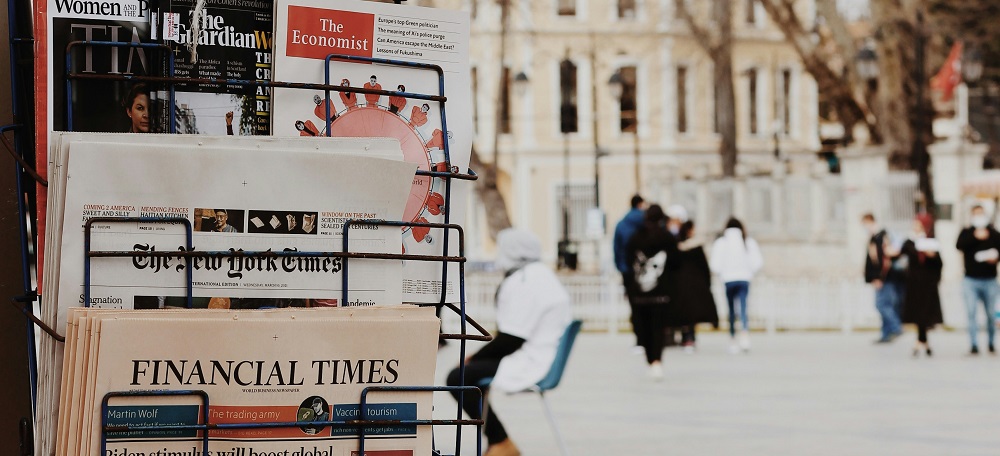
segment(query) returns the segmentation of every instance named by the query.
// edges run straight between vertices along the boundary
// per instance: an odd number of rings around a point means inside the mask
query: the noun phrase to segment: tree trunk
[[[719,151],[724,177],[734,177],[738,158],[738,152],[736,142],[736,111],[733,78],[732,47],[732,0],[717,0],[712,3],[711,22],[707,27],[700,24],[689,9],[686,0],[675,0],[675,8],[678,14],[686,23],[695,39],[713,61],[713,82],[716,89],[715,113],[719,131],[721,137]]]
[[[930,173],[930,157],[926,146],[933,142],[932,123],[933,110],[926,85],[930,83],[926,71],[925,47],[927,42],[921,0],[885,0],[872,3],[872,17],[875,25],[880,31],[877,47],[880,73],[878,93],[880,121],[886,136],[886,142],[890,147],[889,165],[895,169],[913,170],[917,172],[924,208],[933,215],[935,200]]]
[[[718,121],[719,133],[721,137],[719,151],[722,162],[722,172],[724,177],[735,177],[736,173],[737,155],[736,137],[737,133],[736,124],[736,114],[732,64],[732,49],[731,42],[717,48],[717,54],[713,55],[714,66],[713,79],[716,89],[716,114]]]
[[[496,239],[497,234],[504,229],[512,227],[505,201],[497,186],[497,168],[492,164],[483,162],[473,145],[470,166],[480,175],[476,185],[476,193],[485,210],[489,232],[491,239]]]

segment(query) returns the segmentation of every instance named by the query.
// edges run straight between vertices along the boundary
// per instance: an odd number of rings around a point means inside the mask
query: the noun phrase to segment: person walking
[[[750,348],[748,316],[747,312],[750,283],[753,277],[763,267],[763,260],[757,241],[747,236],[742,223],[737,218],[730,218],[721,237],[714,242],[711,253],[710,269],[719,276],[725,286],[729,315],[731,342],[730,353],[748,352]],[[739,340],[737,345],[735,316],[738,309],[742,324]]]
[[[908,268],[905,283],[905,291],[901,318],[903,323],[911,323],[916,326],[918,337],[912,353],[916,357],[923,351],[928,356],[932,355],[927,336],[928,330],[943,322],[939,291],[939,283],[941,279],[942,261],[939,255],[940,245],[937,240],[927,236],[929,231],[922,220],[915,220],[913,224],[913,232],[908,240],[901,246],[901,255],[907,259]]]
[[[613,255],[616,268],[622,276],[625,287],[626,297],[633,295],[628,288],[631,282],[628,277],[631,270],[627,257],[627,246],[633,235],[643,224],[645,216],[644,208],[645,202],[641,196],[637,194],[631,198],[631,210],[616,224],[613,240]],[[635,306],[629,298],[630,313],[630,322],[636,338],[636,347],[642,348],[643,342],[639,337],[638,325],[635,319],[637,314]]]
[[[904,285],[905,273],[898,267],[894,267],[894,260],[898,253],[892,248],[888,233],[877,225],[874,215],[868,212],[862,216],[862,224],[870,236],[866,253],[864,274],[866,282],[871,284],[875,290],[875,304],[882,321],[880,338],[874,342],[879,343],[889,343],[902,333],[899,314],[904,291]]]
[[[968,316],[968,330],[971,344],[970,355],[979,355],[977,335],[978,326],[977,317],[977,306],[981,301],[985,309],[988,338],[988,349],[991,354],[995,354],[994,338],[995,334],[995,307],[1000,291],[1000,285],[997,281],[997,265],[1000,258],[1000,233],[991,225],[983,207],[977,204],[971,210],[971,226],[964,228],[959,235],[956,246],[964,255],[965,276],[963,280],[963,296]]]
[[[661,207],[654,204],[647,209],[644,222],[627,244],[627,261],[630,267],[629,272],[626,276],[626,290],[629,290],[629,300],[634,306],[637,337],[642,343],[650,369],[648,374],[655,380],[663,379],[663,370],[661,360],[665,344],[664,319],[667,308],[671,304],[670,275],[671,263],[676,262],[677,244],[665,227],[666,217]]]
[[[695,234],[695,226],[693,221],[688,220],[681,225],[677,233],[678,247],[676,268],[669,277],[675,284],[671,287],[674,291],[672,302],[668,310],[667,325],[681,328],[682,344],[685,353],[694,354],[696,339],[696,325],[700,323],[710,323],[717,329],[719,323],[716,305],[711,289],[711,273],[706,255],[702,244]]]
[[[448,386],[469,385],[475,386],[487,378],[493,378],[488,389],[514,393],[528,389],[544,378],[554,361],[560,340],[571,320],[570,297],[552,270],[541,262],[541,243],[535,235],[523,229],[506,229],[499,233],[497,239],[497,267],[506,272],[496,294],[496,320],[498,331],[490,342],[467,359],[463,383],[458,367],[449,373],[446,382]],[[517,456],[521,453],[508,435],[494,410],[483,402],[488,411],[483,429],[489,446],[484,456]],[[462,405],[466,413],[475,420],[480,418],[479,395],[469,392],[451,391],[455,398],[463,397]]]

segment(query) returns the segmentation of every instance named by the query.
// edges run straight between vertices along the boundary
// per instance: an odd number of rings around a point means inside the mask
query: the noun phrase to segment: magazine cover
[[[69,127],[66,79],[66,52],[70,53],[71,69],[74,73],[90,75],[157,75],[163,52],[155,49],[100,46],[76,46],[67,51],[67,45],[73,41],[106,41],[124,43],[151,43],[149,2],[144,0],[116,0],[105,2],[91,2],[79,0],[50,0],[51,39],[52,97],[53,131],[68,131]],[[73,81],[70,85],[73,104],[72,127],[73,131],[106,132],[145,132],[155,131],[157,120],[151,116],[154,109],[155,89],[151,84],[87,79]]]
[[[379,64],[333,61],[328,70],[331,83],[350,87],[399,92],[393,95],[362,94],[330,92],[292,89],[275,89],[272,110],[272,130],[275,135],[312,136],[385,136],[399,139],[405,159],[422,170],[446,171],[444,149],[447,141],[453,170],[464,172],[468,167],[472,141],[468,14],[457,11],[351,0],[277,0],[275,6],[274,78],[278,81],[323,83],[327,74],[325,60],[328,55],[337,54],[439,65],[443,71],[447,126],[442,125],[442,103],[406,98],[403,93],[439,95],[440,81],[437,71]],[[445,207],[446,183],[444,179],[416,176],[413,181],[402,220],[409,222],[444,222],[447,213],[450,223],[463,223],[465,202],[471,186],[461,181],[452,181],[450,207]],[[442,297],[441,277],[443,269],[440,264],[409,262],[404,266],[404,299],[409,302],[440,302]],[[443,231],[424,228],[404,228],[402,235],[403,250],[408,254],[443,255]],[[449,268],[448,301],[457,301],[457,265]],[[450,255],[457,255],[457,235],[452,231],[449,243]]]
[[[154,34],[174,49],[175,77],[270,81],[273,2],[262,0],[206,0],[201,4],[200,15],[196,17],[197,2],[193,0],[162,0],[163,11],[157,16],[159,25]],[[224,135],[270,135],[270,88],[234,85],[184,84],[175,86],[175,124],[177,133]]]
[[[399,161],[314,151],[195,148],[125,144],[71,143],[69,151],[61,258],[66,258],[58,275],[58,328],[65,323],[65,308],[83,304],[83,222],[93,217],[176,217],[189,219],[194,229],[193,248],[202,251],[342,252],[342,223],[349,219],[395,219],[402,211],[413,165]],[[178,257],[97,258],[91,261],[91,305],[97,307],[132,308],[184,307],[188,267],[192,274],[197,307],[238,308],[340,305],[345,261],[330,257],[231,257],[215,255],[187,262]],[[185,246],[183,225],[132,223],[95,223],[91,239],[91,250],[155,252],[174,251]],[[400,303],[400,262],[357,259],[350,261],[349,302],[354,305],[394,305]],[[351,230],[349,247],[355,252],[400,253],[395,231],[388,227]]]

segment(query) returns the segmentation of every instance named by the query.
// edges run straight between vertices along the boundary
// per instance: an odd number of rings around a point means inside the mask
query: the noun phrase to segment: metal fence
[[[860,280],[814,278],[806,279],[782,279],[761,277],[753,280],[749,301],[749,321],[752,329],[773,332],[791,330],[831,330],[849,332],[859,329],[874,329],[880,327],[880,318],[875,309],[873,291]],[[560,275],[561,281],[571,295],[574,317],[584,320],[584,330],[616,332],[629,330],[629,309],[618,274],[601,277],[600,275]],[[489,328],[495,327],[494,295],[501,279],[501,275],[480,273],[467,276],[467,300],[470,314]],[[959,283],[945,283],[940,286],[946,325],[963,328],[966,322]],[[714,293],[722,328],[727,327],[728,310],[722,285],[715,283]],[[456,330],[457,321],[443,321],[446,330]]]

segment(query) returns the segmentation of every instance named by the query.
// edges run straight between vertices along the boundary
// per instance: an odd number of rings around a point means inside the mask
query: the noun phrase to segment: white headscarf
[[[539,261],[541,257],[541,244],[538,238],[531,232],[523,229],[509,228],[500,232],[497,237],[497,251],[496,266],[504,271],[511,271],[533,262]]]

